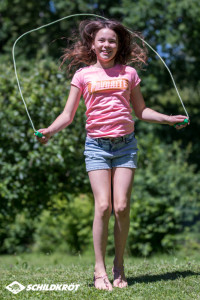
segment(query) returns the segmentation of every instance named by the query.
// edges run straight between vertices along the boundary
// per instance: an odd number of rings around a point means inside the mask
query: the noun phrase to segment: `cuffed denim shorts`
[[[107,169],[111,169],[115,167],[137,168],[137,152],[138,150],[137,145],[137,141],[133,131],[133,133],[121,137],[113,138],[94,138],[86,137],[85,147],[84,156],[85,154],[86,171],[88,172],[94,170]]]

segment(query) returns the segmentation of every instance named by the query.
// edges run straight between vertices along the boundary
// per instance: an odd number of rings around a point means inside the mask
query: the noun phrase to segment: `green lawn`
[[[125,289],[114,288],[112,292],[102,291],[96,290],[93,286],[93,271],[94,263],[93,256],[88,254],[83,256],[80,255],[74,256],[65,255],[56,253],[57,254],[34,254],[12,255],[0,256],[0,274],[1,278],[0,295],[0,299],[18,299],[22,300],[27,299],[77,299],[75,300],[92,299],[112,299],[161,300],[186,299],[191,300],[200,299],[200,253],[186,255],[176,254],[155,256],[147,259],[141,258],[125,258],[125,269],[128,280],[129,287]],[[75,291],[28,291],[25,289],[17,294],[13,294],[4,287],[15,281],[17,281],[26,287],[30,284],[80,284],[80,287]],[[111,272],[112,264],[112,258],[107,258],[107,269],[109,277],[112,282],[112,276]]]

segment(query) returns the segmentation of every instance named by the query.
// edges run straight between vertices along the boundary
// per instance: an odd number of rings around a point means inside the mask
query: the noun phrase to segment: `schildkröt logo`
[[[16,294],[20,292],[25,289],[25,286],[24,286],[18,282],[16,281],[13,282],[7,286],[6,285],[6,289],[7,289],[14,294]]]
[[[68,284],[30,284],[26,286],[28,287],[23,286],[23,285],[16,281],[13,282],[7,286],[6,285],[6,289],[7,289],[14,294],[16,294],[20,292],[25,289],[27,290],[25,291],[75,291],[79,288],[80,284],[76,284],[72,283]]]

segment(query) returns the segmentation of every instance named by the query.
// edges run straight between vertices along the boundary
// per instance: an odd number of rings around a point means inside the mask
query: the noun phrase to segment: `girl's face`
[[[104,29],[100,29],[96,34],[94,41],[92,45],[92,49],[94,50],[97,57],[97,62],[103,63],[108,65],[114,65],[114,61],[116,54],[118,50],[118,37],[116,33],[112,30],[108,28],[102,28]]]

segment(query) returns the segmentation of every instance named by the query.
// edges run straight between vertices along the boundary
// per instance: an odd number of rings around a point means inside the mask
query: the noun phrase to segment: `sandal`
[[[123,288],[128,286],[128,284],[124,274],[124,267],[120,268],[113,267],[112,270],[113,276],[114,274],[113,286],[116,287]]]
[[[95,276],[95,272],[94,274],[94,287],[98,289],[107,290],[112,291],[112,286],[108,278],[107,274],[106,274],[102,276]],[[96,282],[98,279],[102,279],[104,284],[106,288],[99,288],[96,286]],[[109,286],[110,283],[110,288]]]

